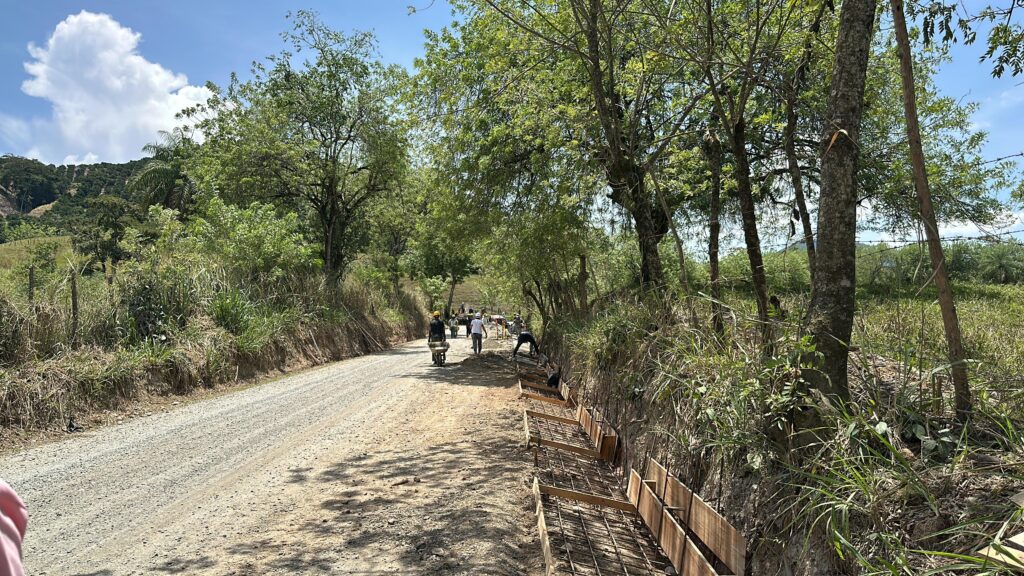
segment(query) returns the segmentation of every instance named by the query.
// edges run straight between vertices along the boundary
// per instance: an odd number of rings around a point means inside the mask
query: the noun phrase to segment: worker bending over
[[[539,348],[528,324],[524,324],[518,336],[517,343],[514,349],[512,357],[515,357],[521,345],[528,342],[530,345],[530,355],[533,356]]]

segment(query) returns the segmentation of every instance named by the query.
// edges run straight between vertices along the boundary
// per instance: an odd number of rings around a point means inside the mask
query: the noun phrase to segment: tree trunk
[[[804,376],[811,384],[841,402],[849,399],[847,367],[849,345],[855,309],[856,223],[856,172],[858,157],[857,141],[864,105],[864,87],[874,28],[876,0],[846,0],[842,5],[828,108],[823,134],[816,266],[812,286],[812,299],[808,313],[808,328],[819,355],[817,365],[804,371]]]
[[[668,230],[668,223],[661,211],[655,208],[651,199],[648,195],[644,172],[638,165],[609,167],[609,179],[612,189],[612,200],[629,211],[633,219],[641,260],[641,283],[645,290],[662,288],[665,284],[664,275],[659,249],[660,242]]]
[[[741,115],[734,125],[731,140],[736,166],[737,191],[740,203],[745,243],[752,274],[752,278],[762,344],[765,351],[770,351],[771,337],[771,327],[769,316],[767,286],[763,260],[757,227],[755,207],[752,192],[749,163],[746,146],[745,121]]]
[[[721,295],[721,284],[719,270],[719,248],[721,225],[720,220],[722,153],[720,141],[709,129],[704,141],[704,151],[711,170],[711,188],[709,206],[709,267],[712,316],[712,321],[715,330],[720,336],[724,334],[724,323],[722,314]]]
[[[77,279],[78,271],[74,269],[71,272],[70,282],[71,294],[71,332],[70,343],[73,348],[78,347],[79,333],[79,296]]]
[[[794,193],[794,197],[802,227],[805,246],[808,258],[808,264],[813,284],[813,279],[815,264],[815,247],[814,234],[810,216],[805,199],[802,180],[802,175],[796,151],[794,140],[796,130],[797,116],[795,109],[796,94],[792,94],[787,98],[786,107],[787,121],[784,137],[784,146]]]
[[[653,184],[655,188],[655,193],[658,199],[672,235],[679,263],[679,280],[685,301],[691,317],[691,325],[695,327],[699,326],[699,320],[693,302],[691,289],[686,268],[686,264],[685,249],[682,242],[681,237],[676,226],[672,212],[664,196],[663,191],[652,170],[651,175]]]
[[[961,420],[968,420],[972,409],[971,396],[959,322],[952,291],[946,270],[943,250],[939,236],[927,175],[916,106],[916,91],[911,52],[902,0],[891,0],[891,6],[900,62],[904,107],[915,189],[925,230],[946,338],[954,388],[956,413]]]
[[[806,203],[803,186],[803,180],[795,145],[795,137],[798,119],[796,109],[799,97],[804,88],[807,73],[812,55],[813,40],[820,30],[820,24],[828,3],[822,2],[819,7],[809,29],[803,45],[801,59],[794,72],[792,81],[786,90],[786,125],[784,131],[784,147],[794,192],[794,198],[803,231],[805,246],[808,257],[808,266],[813,283],[815,264],[815,247],[814,234],[810,216]]]
[[[323,220],[324,237],[322,250],[324,262],[324,269],[328,282],[329,286],[334,286],[336,283],[333,247],[334,249],[333,236],[334,231],[333,223],[329,220]]]
[[[452,310],[454,294],[457,284],[456,278],[455,274],[452,274],[451,281],[451,286],[448,299],[446,308],[449,312]]]
[[[579,258],[580,269],[577,277],[578,289],[580,304],[579,308],[581,313],[584,317],[589,316],[590,304],[587,282],[590,276],[588,271],[587,262],[587,256],[580,253]]]

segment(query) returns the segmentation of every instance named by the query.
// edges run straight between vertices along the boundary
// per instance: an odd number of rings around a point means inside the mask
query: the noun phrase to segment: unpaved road
[[[464,359],[470,344],[456,339],[447,368],[432,368],[423,340],[388,351],[321,367],[244,390],[16,454],[0,460],[0,473],[25,499],[31,515],[25,551],[26,568],[32,575],[226,574],[532,574],[540,567],[529,488],[529,457],[521,448],[521,420],[512,377],[485,359]]]

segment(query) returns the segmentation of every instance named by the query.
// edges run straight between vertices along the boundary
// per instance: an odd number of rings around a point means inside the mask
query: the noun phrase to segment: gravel
[[[409,573],[521,574],[539,571],[529,494],[522,479],[530,473],[527,455],[517,446],[521,432],[513,378],[474,358],[466,359],[468,340],[455,340],[446,368],[433,367],[423,340],[388,351],[324,366],[247,389],[82,434],[0,459],[0,473],[25,499],[31,516],[24,557],[28,573],[39,575],[105,575],[171,573],[236,574],[349,573],[360,571],[401,571]]]

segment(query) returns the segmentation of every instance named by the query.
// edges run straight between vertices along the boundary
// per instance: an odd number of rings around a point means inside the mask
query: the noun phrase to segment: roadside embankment
[[[120,420],[125,412],[146,412],[146,405],[227,385],[244,384],[271,375],[382,350],[394,344],[423,336],[425,315],[412,298],[404,298],[402,308],[376,314],[372,305],[331,321],[323,318],[299,318],[276,327],[260,342],[244,341],[201,317],[165,341],[105,348],[96,346],[76,348],[0,370],[0,445],[12,448],[49,431],[64,430],[71,418],[81,425]]]

